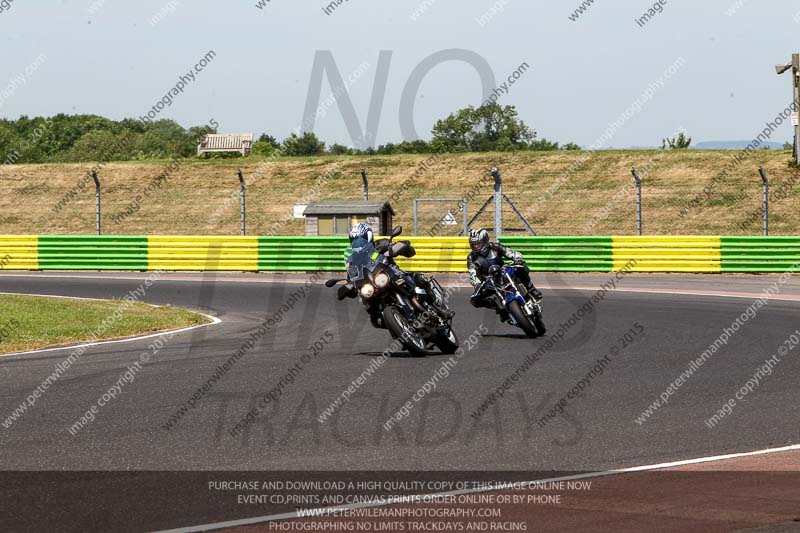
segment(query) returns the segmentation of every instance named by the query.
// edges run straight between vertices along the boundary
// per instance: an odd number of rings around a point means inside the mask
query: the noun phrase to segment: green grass
[[[136,302],[130,303],[122,300],[104,301],[83,300],[17,295],[0,295],[0,353],[10,353],[87,341],[120,338],[206,323],[208,319],[201,315],[185,310],[168,306],[156,307]],[[120,311],[118,318],[113,317]]]

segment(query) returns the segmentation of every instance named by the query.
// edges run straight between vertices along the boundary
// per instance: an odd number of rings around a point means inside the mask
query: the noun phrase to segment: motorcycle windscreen
[[[348,267],[347,271],[349,279],[357,288],[366,281],[369,281],[368,272],[372,270],[376,264],[375,260],[379,255],[373,243],[368,242],[364,239],[354,239],[351,245],[352,252],[347,259]]]

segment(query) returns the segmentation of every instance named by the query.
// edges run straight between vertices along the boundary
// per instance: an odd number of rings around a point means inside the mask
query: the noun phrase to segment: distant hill
[[[690,148],[694,149],[715,150],[725,149],[726,150],[740,150],[745,148],[753,141],[744,140],[740,141],[710,141],[700,142],[692,145]],[[765,146],[769,147],[771,149],[779,150],[783,148],[783,143],[771,142],[762,143],[761,149]]]

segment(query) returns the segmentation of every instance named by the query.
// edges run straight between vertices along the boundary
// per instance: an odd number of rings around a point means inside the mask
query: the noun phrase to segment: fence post
[[[641,178],[635,168],[632,168],[631,172],[636,183],[637,193],[637,233],[640,237],[642,234],[642,206],[641,183]]]
[[[462,233],[464,236],[468,235],[468,210],[469,198],[465,197],[462,199],[463,203],[463,224]]]
[[[363,167],[361,173],[362,178],[363,182],[364,198],[365,202],[369,200],[369,192],[368,179],[366,171]]]
[[[418,235],[418,210],[417,199],[413,199],[413,235],[416,236]]]
[[[238,176],[240,184],[240,200],[241,222],[241,235],[244,236],[246,235],[246,188],[242,172],[240,168],[238,171]]]
[[[768,178],[765,172],[762,167],[759,167],[759,172],[761,176],[763,185],[763,235],[768,237],[769,233],[769,185]]]
[[[502,180],[499,171],[495,166],[491,170],[491,174],[494,179],[494,224],[495,240],[499,240],[502,234],[502,201],[503,197],[502,188]]]
[[[97,174],[96,170],[92,170],[92,176],[95,183],[95,187],[96,213],[96,234],[101,236],[101,198],[100,183]]]

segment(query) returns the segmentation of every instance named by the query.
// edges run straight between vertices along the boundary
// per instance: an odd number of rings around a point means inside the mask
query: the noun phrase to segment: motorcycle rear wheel
[[[410,354],[417,357],[427,356],[426,343],[420,334],[412,329],[410,325],[400,309],[395,306],[391,305],[384,308],[382,314],[384,323],[394,339],[399,339]]]

